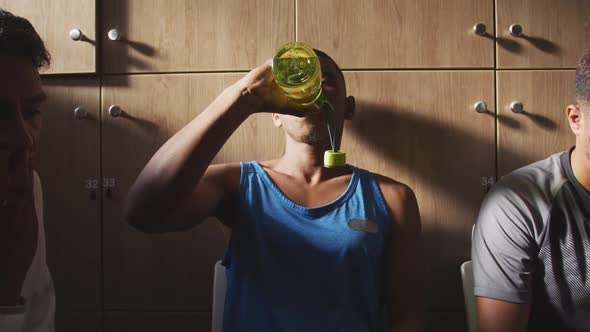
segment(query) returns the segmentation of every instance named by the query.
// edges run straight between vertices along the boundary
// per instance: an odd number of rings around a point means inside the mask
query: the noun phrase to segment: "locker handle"
[[[523,34],[523,28],[520,24],[516,23],[517,24],[512,24],[509,28],[509,30],[510,34],[516,37],[521,37]]]
[[[76,107],[74,110],[74,115],[76,119],[80,120],[88,118],[88,114],[86,110],[82,107]]]
[[[474,104],[474,110],[478,113],[486,113],[488,110],[487,103],[483,101],[479,101]]]
[[[473,26],[473,30],[475,34],[482,36],[485,36],[486,34],[486,30],[487,28],[485,24],[481,23],[477,23],[477,24]]]
[[[82,40],[83,34],[80,29],[71,29],[69,33],[70,38],[74,41],[78,41]]]
[[[111,105],[109,108],[108,112],[111,117],[120,117],[123,113],[123,111],[120,106],[116,105]]]
[[[121,40],[121,36],[120,32],[116,29],[110,29],[112,30],[108,31],[108,38],[112,41],[117,41]]]
[[[510,108],[512,112],[519,114],[524,113],[524,107],[523,103],[518,101],[515,101],[510,104]]]

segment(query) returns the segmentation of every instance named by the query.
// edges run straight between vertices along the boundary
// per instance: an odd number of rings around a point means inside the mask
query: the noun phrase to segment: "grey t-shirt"
[[[472,256],[475,288],[474,292],[476,296],[491,298],[516,303],[531,303],[531,312],[528,331],[590,331],[590,242],[588,236],[590,232],[590,194],[574,177],[570,161],[571,149],[522,168],[502,178],[492,189],[483,203],[473,235]]]

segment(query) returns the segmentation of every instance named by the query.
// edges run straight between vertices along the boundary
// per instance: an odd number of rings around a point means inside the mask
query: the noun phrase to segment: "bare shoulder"
[[[375,177],[383,194],[386,199],[402,199],[407,198],[408,195],[413,195],[413,190],[407,185],[403,183],[390,178],[380,174],[373,173],[371,174]]]
[[[206,182],[213,183],[217,185],[223,186],[226,191],[234,192],[239,189],[241,173],[241,166],[239,162],[234,163],[229,163],[210,165],[205,172],[202,179]]]
[[[393,219],[396,224],[414,223],[415,222],[419,223],[419,215],[416,197],[413,190],[407,185],[403,183],[382,175],[374,173],[372,173],[378,184],[386,204]]]

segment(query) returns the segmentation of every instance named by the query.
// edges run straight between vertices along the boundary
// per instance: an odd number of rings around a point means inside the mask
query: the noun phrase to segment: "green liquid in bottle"
[[[305,106],[309,105],[317,101],[321,94],[321,69],[318,57],[312,49],[305,45],[300,43],[291,43],[284,46],[277,52],[273,58],[273,75],[277,83],[288,97],[296,103]]]

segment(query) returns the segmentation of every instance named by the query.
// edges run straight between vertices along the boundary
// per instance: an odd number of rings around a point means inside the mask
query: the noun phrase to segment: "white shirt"
[[[52,279],[46,263],[46,248],[44,228],[42,186],[38,175],[35,171],[34,176],[34,195],[35,207],[38,220],[38,240],[36,252],[23,284],[21,295],[26,304],[20,306],[4,307],[0,306],[0,332],[54,332],[55,296]]]

